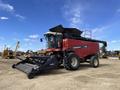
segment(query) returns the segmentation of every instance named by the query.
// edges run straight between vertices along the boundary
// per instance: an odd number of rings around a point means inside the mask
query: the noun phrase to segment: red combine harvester
[[[91,66],[95,68],[99,66],[99,43],[101,43],[103,44],[104,52],[105,52],[107,44],[105,41],[103,41],[87,38],[81,36],[82,33],[83,32],[75,28],[65,28],[61,25],[59,25],[57,26],[48,30],[50,31],[45,34],[44,35],[47,42],[47,46],[48,46],[46,50],[48,53],[47,55],[41,56],[32,56],[28,57],[24,60],[18,58],[23,61],[21,61],[18,63],[13,65],[12,67],[20,70],[26,73],[27,73],[28,78],[31,79],[36,75],[41,73],[43,71],[54,69],[61,65],[61,64],[63,65],[65,69],[70,70],[76,70],[80,67],[80,63],[85,62],[91,63],[90,64]]]

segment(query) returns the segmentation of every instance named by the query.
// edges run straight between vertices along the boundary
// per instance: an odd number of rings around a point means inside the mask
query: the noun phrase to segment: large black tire
[[[57,67],[60,68],[62,66],[63,62],[61,59],[59,62],[58,60]]]
[[[99,59],[97,55],[93,56],[92,56],[90,60],[90,65],[95,68],[99,67]]]
[[[68,70],[77,70],[80,66],[80,59],[77,55],[73,53],[69,53],[67,58],[68,59],[64,60],[64,67]]]

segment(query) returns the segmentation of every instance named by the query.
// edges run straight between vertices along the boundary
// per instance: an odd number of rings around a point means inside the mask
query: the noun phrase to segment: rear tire
[[[66,60],[64,60],[64,67],[68,70],[77,70],[80,66],[80,59],[76,54],[72,53],[68,54],[68,56]]]
[[[93,56],[92,56],[90,60],[90,65],[95,68],[99,67],[99,59],[97,55]]]

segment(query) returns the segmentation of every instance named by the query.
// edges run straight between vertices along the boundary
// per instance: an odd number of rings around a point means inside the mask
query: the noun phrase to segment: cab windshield
[[[57,35],[49,34],[45,34],[45,38],[47,42],[47,48],[60,48],[61,47],[62,39],[62,35]]]

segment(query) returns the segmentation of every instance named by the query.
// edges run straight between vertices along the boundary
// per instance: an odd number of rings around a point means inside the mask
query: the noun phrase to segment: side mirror
[[[40,42],[43,42],[43,38],[40,38]]]

